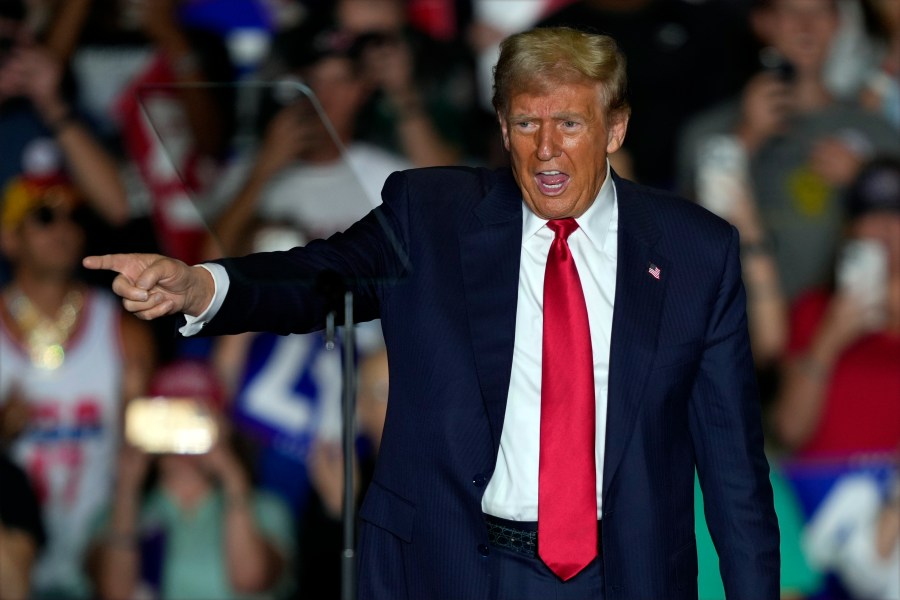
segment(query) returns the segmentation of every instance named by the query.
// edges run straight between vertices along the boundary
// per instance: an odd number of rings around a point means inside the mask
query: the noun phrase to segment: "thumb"
[[[145,290],[150,290],[159,284],[178,274],[178,270],[175,262],[161,257],[154,257],[141,265],[142,267],[133,283],[137,288]]]

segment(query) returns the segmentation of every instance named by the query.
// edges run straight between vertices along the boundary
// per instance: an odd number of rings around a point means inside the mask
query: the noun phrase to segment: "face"
[[[177,454],[159,454],[158,459],[160,473],[166,477],[195,476],[201,474],[201,462],[197,455]]]
[[[0,16],[0,66],[15,45],[18,34],[18,22]]]
[[[397,0],[342,0],[338,4],[336,9],[339,21],[345,30],[361,33],[374,31],[385,32],[397,31],[403,28],[406,19],[404,3]]]
[[[870,3],[883,27],[892,35],[900,34],[900,0],[872,0]]]
[[[84,236],[82,228],[75,220],[72,208],[65,206],[42,206],[27,215],[15,232],[9,235],[12,245],[7,250],[19,268],[26,268],[37,274],[53,275],[67,277],[75,270],[81,258]]]
[[[607,156],[620,148],[627,128],[627,116],[610,122],[602,100],[602,88],[598,82],[563,83],[554,89],[540,92],[524,92],[511,96],[507,116],[499,115],[504,145],[509,152],[513,172],[527,205],[539,218],[550,219],[581,216],[593,202],[605,178]]]
[[[0,102],[21,95],[21,77],[16,76],[15,69],[6,69],[5,66],[17,47],[28,42],[27,30],[20,22],[6,18],[0,18]]]
[[[771,8],[765,11],[757,23],[762,37],[799,70],[817,74],[828,59],[830,47],[839,24],[838,14],[832,0],[775,0]]]
[[[352,63],[349,59],[329,56],[303,72],[303,78],[316,95],[324,111],[335,128],[343,134],[348,130],[352,130],[358,112],[366,97],[366,88],[360,77],[353,70]]]

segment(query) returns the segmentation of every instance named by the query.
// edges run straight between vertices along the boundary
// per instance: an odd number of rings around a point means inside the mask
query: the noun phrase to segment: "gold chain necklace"
[[[61,366],[65,358],[64,344],[69,338],[76,323],[83,304],[83,294],[78,290],[72,290],[67,293],[55,318],[49,318],[36,308],[27,296],[20,289],[14,289],[8,304],[10,312],[24,338],[32,363],[41,369],[52,370]]]

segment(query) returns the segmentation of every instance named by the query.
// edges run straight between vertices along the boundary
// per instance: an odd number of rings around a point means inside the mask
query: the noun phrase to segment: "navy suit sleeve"
[[[386,182],[383,192],[383,203],[346,231],[289,251],[260,253],[217,261],[226,268],[230,280],[229,291],[220,310],[202,331],[203,335],[233,334],[248,331],[267,331],[280,334],[304,333],[323,328],[328,306],[321,284],[324,273],[354,293],[354,320],[358,322],[378,318],[382,299],[409,270],[407,214],[407,180],[403,173],[393,173]],[[338,323],[343,319],[343,312],[338,310]],[[339,291],[337,295],[339,303],[343,293]]]
[[[742,282],[737,231],[732,228],[732,237],[722,271],[718,293],[709,323],[699,370],[690,402],[690,426],[708,525],[720,558],[720,569],[728,599],[746,598],[754,600],[778,599],[780,574],[779,534],[764,448],[759,399],[746,321],[746,299]]]

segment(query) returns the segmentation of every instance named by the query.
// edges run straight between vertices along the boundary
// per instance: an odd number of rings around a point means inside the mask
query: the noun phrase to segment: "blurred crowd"
[[[345,495],[341,438],[342,342],[322,333],[282,336],[258,332],[213,339],[178,338],[173,319],[146,323],[124,313],[109,292],[110,276],[81,269],[83,255],[116,252],[161,252],[191,263],[254,251],[287,249],[342,230],[378,204],[384,179],[395,170],[436,165],[506,166],[497,123],[490,106],[492,66],[502,37],[533,26],[566,25],[611,34],[627,54],[632,115],[624,147],[610,159],[619,175],[677,193],[728,220],[739,230],[751,336],[764,412],[772,481],[782,535],[782,585],[784,598],[900,599],[900,0],[0,0],[0,600],[324,598],[340,597],[341,513]],[[358,325],[353,348],[358,375],[353,496],[360,499],[372,474],[388,400],[388,365],[378,322]],[[701,600],[725,598],[697,484],[696,516]]]

